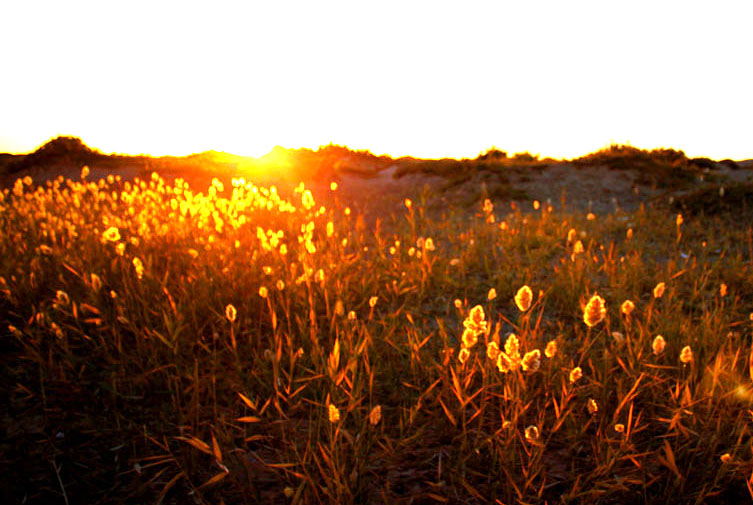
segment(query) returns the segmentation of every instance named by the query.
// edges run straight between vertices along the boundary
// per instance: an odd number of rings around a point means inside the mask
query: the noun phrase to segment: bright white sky
[[[214,1],[62,1],[4,0],[0,5],[0,46],[2,50],[0,89],[0,152],[28,152],[58,134],[74,135],[104,152],[182,155],[212,149],[253,156],[264,154],[275,145],[316,148],[329,142],[391,155],[474,157],[494,145],[511,153],[526,151],[552,157],[571,157],[587,153],[614,142],[649,148],[662,146],[683,149],[688,155],[738,159],[753,158],[753,1],[517,1],[513,2],[309,1],[226,2]]]

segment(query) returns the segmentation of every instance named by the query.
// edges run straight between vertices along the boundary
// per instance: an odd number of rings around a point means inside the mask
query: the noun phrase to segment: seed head
[[[499,355],[500,351],[498,344],[494,341],[492,341],[488,343],[487,348],[487,357],[492,360],[496,361]]]
[[[478,339],[476,331],[469,328],[466,328],[463,333],[461,338],[463,347],[467,348],[471,348],[477,343]]]
[[[526,285],[520,288],[516,294],[514,299],[517,306],[520,311],[523,312],[527,311],[531,305],[533,296],[530,287]]]
[[[597,402],[593,399],[589,399],[587,405],[588,412],[592,415],[596,414],[598,411],[598,406]]]
[[[629,316],[635,308],[635,307],[634,303],[630,300],[626,300],[622,303],[621,307],[621,311],[624,315]]]
[[[664,352],[666,346],[666,342],[662,335],[657,335],[654,339],[652,343],[652,349],[654,354],[658,356]]]
[[[536,349],[529,352],[524,355],[522,361],[522,367],[524,371],[534,372],[538,370],[540,366],[541,361],[540,359],[541,355],[540,350]]]
[[[462,347],[459,353],[458,358],[461,364],[464,364],[470,356],[470,352],[467,347]]]
[[[236,320],[237,312],[236,308],[231,304],[227,304],[225,311],[226,318],[232,323]]]
[[[546,357],[551,359],[552,358],[557,354],[558,349],[556,340],[552,340],[547,343],[544,353]]]
[[[337,423],[340,419],[340,413],[338,409],[335,405],[331,404],[330,404],[328,408],[328,416],[331,423]]]
[[[119,241],[121,237],[119,231],[117,227],[111,226],[104,232],[102,236],[103,242],[115,242]]]
[[[529,425],[525,430],[525,437],[527,441],[532,442],[537,441],[540,435],[537,427],[533,425]]]
[[[686,346],[681,350],[680,357],[680,361],[684,364],[686,364],[692,361],[693,361],[693,354],[692,350],[690,346]]]
[[[659,282],[655,287],[653,291],[653,297],[657,299],[662,297],[665,291],[666,286],[664,282]]]
[[[593,327],[604,319],[606,314],[605,300],[599,296],[594,294],[586,305],[583,318],[585,324],[589,327]]]
[[[578,381],[582,376],[582,371],[580,367],[574,367],[576,368],[572,369],[569,375],[569,379],[570,383],[574,383]]]
[[[376,405],[378,406],[373,407],[369,414],[369,421],[371,425],[375,426],[380,422],[382,414],[380,405]]]

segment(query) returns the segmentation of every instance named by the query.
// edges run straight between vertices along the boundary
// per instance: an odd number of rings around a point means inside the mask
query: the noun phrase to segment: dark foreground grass
[[[112,178],[96,182],[58,180],[42,186],[21,180],[0,199],[0,289],[2,360],[2,494],[11,503],[538,503],[738,503],[751,497],[753,397],[750,366],[753,289],[751,228],[717,216],[679,217],[662,210],[587,216],[545,206],[524,212],[477,203],[476,212],[449,208],[431,217],[419,203],[406,202],[405,210],[369,226],[332,191],[314,196],[302,186],[288,196],[238,180],[194,192],[179,180],[169,185],[156,176],[133,184]]]

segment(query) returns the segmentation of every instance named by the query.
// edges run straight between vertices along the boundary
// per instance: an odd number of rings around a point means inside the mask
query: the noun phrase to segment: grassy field
[[[288,195],[235,178],[196,189],[179,180],[168,183],[155,174],[145,181],[58,179],[38,186],[28,177],[2,193],[0,201],[0,303],[2,415],[2,494],[12,503],[711,503],[739,503],[753,496],[752,406],[753,230],[733,209],[714,216],[655,207],[594,216],[534,202],[524,209],[478,201],[471,210],[451,207],[431,214],[418,196],[371,226],[333,185],[316,195],[301,185]]]

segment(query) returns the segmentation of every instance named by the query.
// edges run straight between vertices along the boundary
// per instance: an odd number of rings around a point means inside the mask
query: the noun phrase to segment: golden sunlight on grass
[[[537,208],[479,199],[468,210],[427,206],[425,195],[396,196],[392,210],[369,222],[356,201],[346,200],[347,182],[264,188],[242,175],[195,189],[182,179],[101,177],[83,171],[77,180],[60,177],[41,183],[25,177],[0,193],[0,293],[7,436],[2,446],[11,496],[75,503],[107,502],[114,491],[127,503],[270,503],[625,503],[640,495],[662,503],[740,502],[749,497],[753,458],[751,428],[753,231],[686,213],[682,219],[656,208],[589,215],[542,201]],[[39,488],[23,479],[28,475],[48,484]]]

